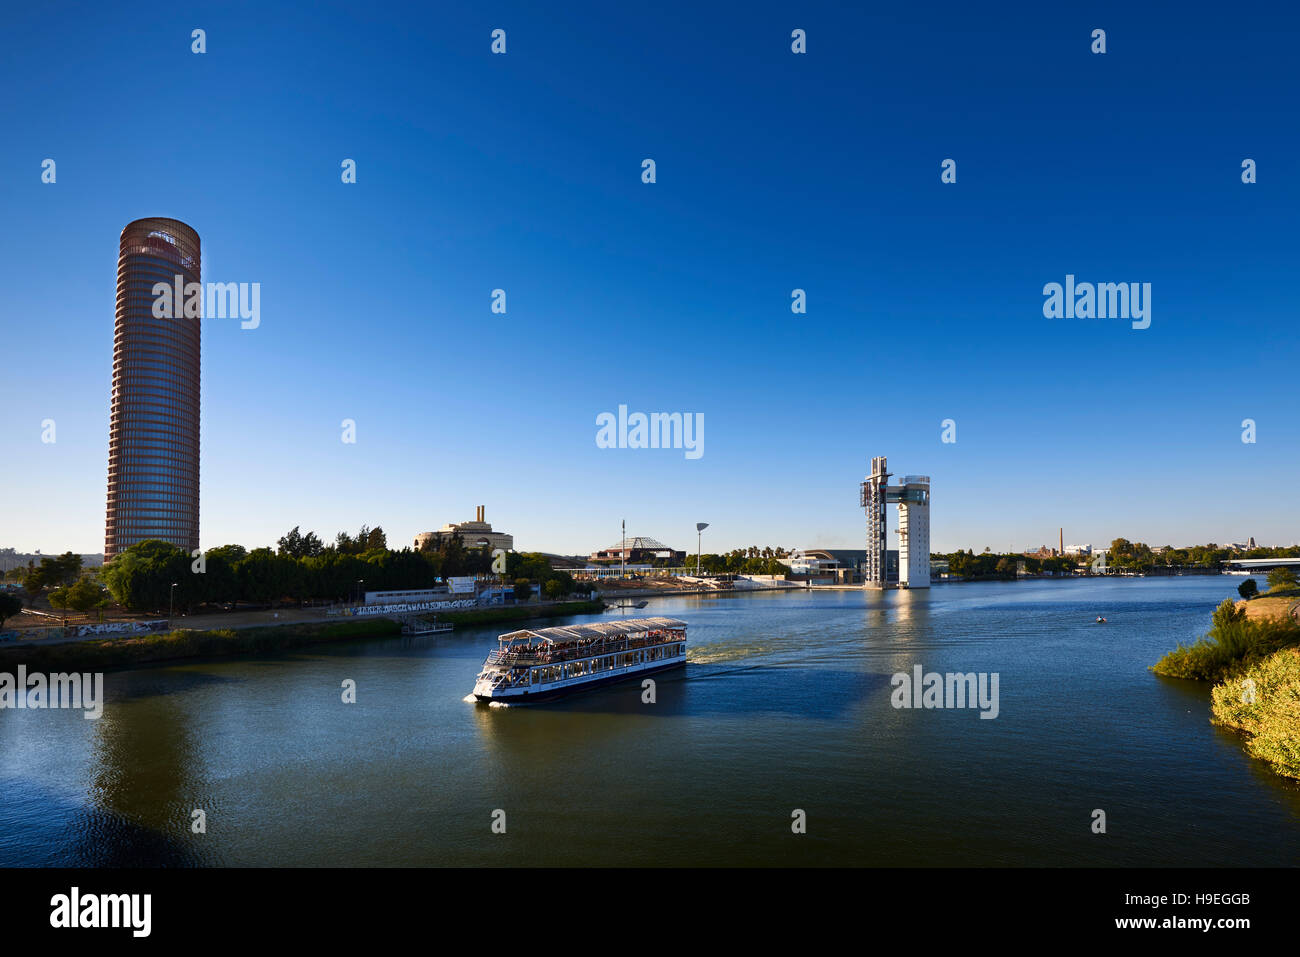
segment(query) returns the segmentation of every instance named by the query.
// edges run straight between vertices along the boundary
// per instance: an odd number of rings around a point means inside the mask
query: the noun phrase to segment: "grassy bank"
[[[511,606],[495,608],[479,609],[457,612],[438,613],[437,620],[461,626],[473,626],[534,619],[598,613],[604,609],[604,601],[586,601],[564,602],[552,605],[515,607]]]
[[[277,653],[311,644],[370,637],[387,637],[400,633],[400,626],[387,620],[362,622],[301,623],[242,629],[180,630],[150,635],[25,646],[21,644],[0,649],[0,669],[11,670],[19,663],[34,671],[99,671],[183,658],[252,656]]]
[[[379,617],[373,619],[283,624],[239,629],[179,630],[151,635],[33,645],[16,644],[0,647],[0,670],[12,672],[21,663],[31,671],[54,672],[81,671],[103,671],[165,661],[192,658],[247,657],[279,653],[319,643],[398,636],[402,630],[398,623]],[[439,620],[460,625],[478,625],[599,612],[604,607],[602,602],[567,602],[548,606],[491,608],[438,615]]]
[[[1300,624],[1288,617],[1248,618],[1245,608],[1227,599],[1214,613],[1211,631],[1192,645],[1181,645],[1161,658],[1151,670],[1164,676],[1214,682],[1211,693],[1213,723],[1243,732],[1247,753],[1264,761],[1279,775],[1300,779]]]

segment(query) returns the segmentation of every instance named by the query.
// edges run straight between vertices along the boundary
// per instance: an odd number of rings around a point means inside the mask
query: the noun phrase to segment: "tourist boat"
[[[480,703],[532,703],[555,699],[571,693],[685,665],[687,623],[673,618],[651,617],[510,632],[498,637],[499,647],[489,653],[474,687],[473,695]]]

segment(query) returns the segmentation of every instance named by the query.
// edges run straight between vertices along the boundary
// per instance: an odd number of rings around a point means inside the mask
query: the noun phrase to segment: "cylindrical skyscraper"
[[[105,544],[105,563],[132,544],[147,539],[162,539],[191,552],[199,547],[200,317],[185,317],[184,298],[192,292],[202,301],[202,285],[186,290],[186,284],[200,284],[200,242],[197,233],[184,223],[162,217],[132,221],[121,233],[117,277]],[[156,283],[167,285],[169,318],[155,316]]]

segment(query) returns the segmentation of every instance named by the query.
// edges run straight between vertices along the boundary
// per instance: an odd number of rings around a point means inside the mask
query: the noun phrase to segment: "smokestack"
[[[481,523],[485,521],[485,506],[481,505],[477,507],[477,520]]]
[[[1060,531],[1060,538],[1059,543],[1060,547],[1058,552],[1058,556],[1063,556],[1064,552],[1063,545],[1063,527],[1061,527],[1059,531]]]

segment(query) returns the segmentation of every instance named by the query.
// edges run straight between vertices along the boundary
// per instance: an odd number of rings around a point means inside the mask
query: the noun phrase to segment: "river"
[[[1245,755],[1236,736],[1210,725],[1208,686],[1155,677],[1147,668],[1171,647],[1205,632],[1215,604],[1236,592],[1237,576],[1174,578],[950,584],[919,592],[798,592],[654,600],[641,614],[680,617],[690,623],[688,666],[658,678],[656,703],[646,705],[635,682],[535,707],[487,708],[464,700],[499,628],[333,645],[273,658],[176,664],[108,674],[105,714],[94,721],[75,711],[0,711],[0,866],[222,865],[1126,865],[1295,865],[1300,862],[1300,791]],[[975,709],[895,709],[890,676],[919,666],[928,671],[998,674],[998,716],[989,721]],[[343,704],[341,684],[356,681],[357,703]],[[191,833],[195,808],[205,812],[206,833]],[[796,809],[806,816],[806,834],[791,833]],[[1097,809],[1105,812],[1106,833],[1092,833]]]

